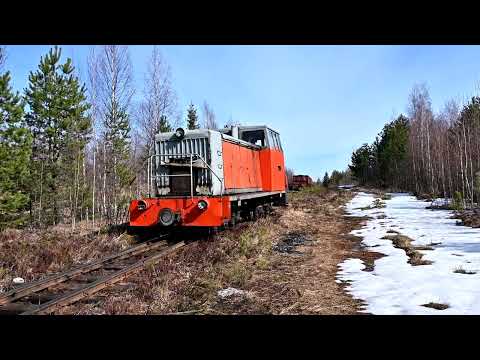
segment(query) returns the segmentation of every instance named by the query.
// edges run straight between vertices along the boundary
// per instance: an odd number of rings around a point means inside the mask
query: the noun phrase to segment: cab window
[[[252,131],[246,131],[242,132],[241,139],[243,140],[259,146],[266,147],[265,134],[264,130],[254,130]]]
[[[271,148],[275,148],[275,142],[274,133],[270,130],[268,129],[267,131],[268,135],[269,147]]]
[[[283,151],[281,144],[280,138],[279,134],[275,134],[277,141],[278,149],[282,151]]]
[[[269,139],[269,144],[270,148],[278,150],[282,150],[281,146],[280,141],[279,135],[273,131],[269,129],[268,131]]]

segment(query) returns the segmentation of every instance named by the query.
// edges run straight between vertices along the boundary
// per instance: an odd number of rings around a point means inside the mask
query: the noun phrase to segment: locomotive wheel
[[[265,215],[266,214],[270,214],[273,210],[272,206],[269,204],[267,204],[263,206],[264,210]]]
[[[252,210],[244,210],[241,212],[241,216],[244,220],[249,221],[254,219],[254,211]]]
[[[237,213],[233,213],[231,219],[228,224],[229,226],[227,227],[231,228],[234,228],[236,226],[237,220]]]
[[[263,217],[264,215],[264,209],[262,205],[260,205],[256,207],[254,211],[254,219],[256,220]]]

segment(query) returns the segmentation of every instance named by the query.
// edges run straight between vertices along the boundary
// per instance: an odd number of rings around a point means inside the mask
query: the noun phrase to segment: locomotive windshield
[[[262,130],[244,131],[242,133],[242,140],[249,142],[256,145],[264,147],[266,146],[265,141],[265,133],[263,129]]]

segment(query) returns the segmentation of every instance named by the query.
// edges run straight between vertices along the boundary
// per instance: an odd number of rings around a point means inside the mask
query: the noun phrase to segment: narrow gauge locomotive
[[[219,130],[200,129],[184,131],[181,127],[174,132],[156,134],[153,155],[147,159],[148,177],[148,197],[131,201],[129,209],[130,217],[130,226],[135,228],[158,226],[213,227],[233,225],[241,218],[250,219],[260,217],[274,205],[285,205],[287,182],[282,148],[279,133],[265,126],[234,126]]]

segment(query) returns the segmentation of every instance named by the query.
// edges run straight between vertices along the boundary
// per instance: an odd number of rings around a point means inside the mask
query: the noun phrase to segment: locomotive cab
[[[202,226],[215,227],[234,222],[240,211],[244,212],[246,206],[260,206],[285,202],[285,190],[286,186],[283,151],[281,147],[279,134],[266,126],[235,126],[219,130],[204,129],[186,130],[180,128],[173,132],[156,134],[155,143],[147,162],[145,195],[143,199],[132,201],[130,205],[130,225],[145,227],[158,225],[167,226]]]

